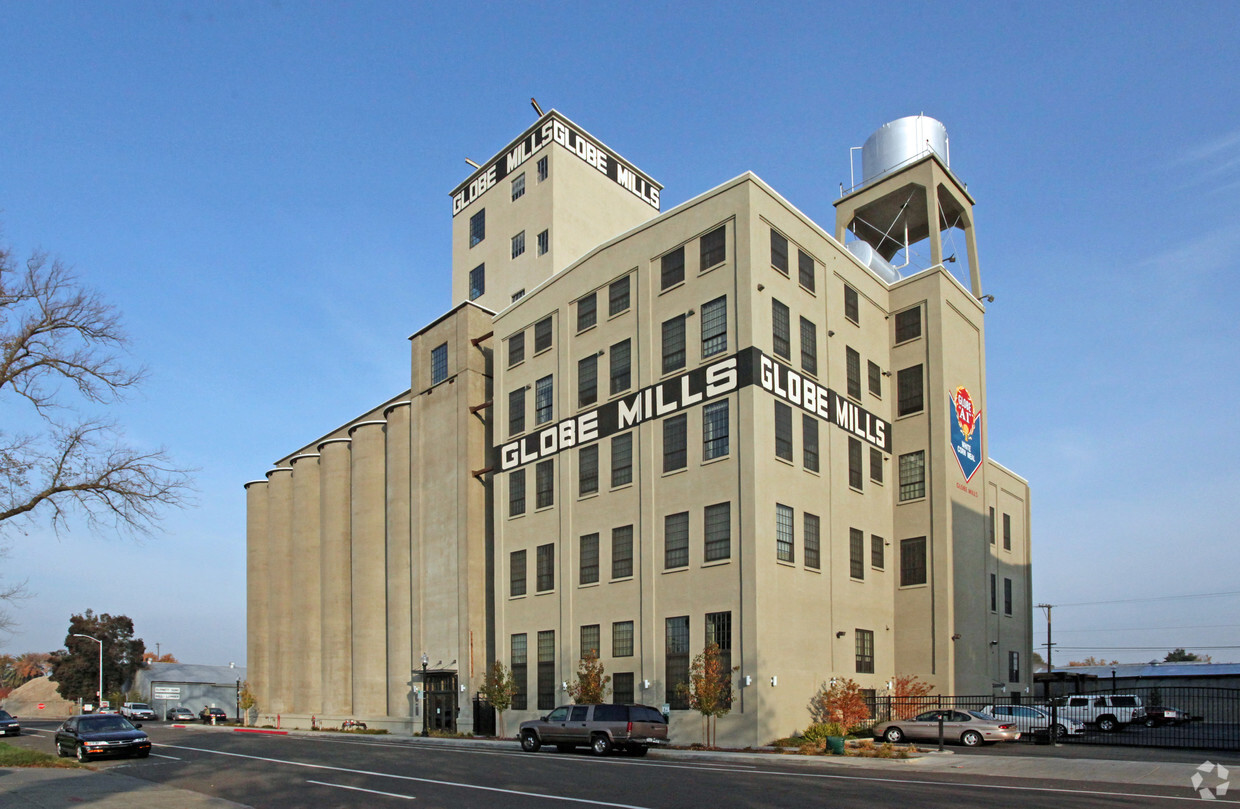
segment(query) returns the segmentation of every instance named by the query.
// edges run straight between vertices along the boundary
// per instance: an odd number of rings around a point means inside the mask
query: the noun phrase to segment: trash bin
[[[833,755],[845,755],[845,744],[844,737],[834,736],[828,736],[827,740],[830,751]]]
[[[1038,745],[1050,745],[1052,741],[1052,737],[1048,728],[1038,728],[1033,730],[1034,743]]]

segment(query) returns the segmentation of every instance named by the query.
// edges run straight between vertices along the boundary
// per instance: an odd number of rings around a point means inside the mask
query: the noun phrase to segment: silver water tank
[[[916,115],[899,119],[883,125],[868,138],[862,148],[862,164],[863,182],[868,182],[892,170],[914,161],[932,150],[950,167],[947,130],[938,120],[922,115]]]
[[[895,283],[902,278],[900,272],[877,252],[870,244],[859,240],[854,240],[845,245],[846,249],[863,264],[868,267],[887,283]]]

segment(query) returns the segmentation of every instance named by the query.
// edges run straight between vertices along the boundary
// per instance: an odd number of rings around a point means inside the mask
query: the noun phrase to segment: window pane
[[[539,233],[537,237],[538,255],[545,255],[549,250],[549,230],[545,229]]]
[[[549,459],[536,464],[536,508],[542,508],[554,505],[554,460]]]
[[[521,550],[510,553],[510,596],[520,596],[526,594],[526,551]]]
[[[633,526],[629,525],[613,529],[612,538],[612,578],[616,579],[629,577],[633,575]]]
[[[773,354],[786,359],[790,359],[790,313],[788,307],[779,301],[772,298]]]
[[[613,634],[612,657],[628,657],[634,655],[634,623],[630,621],[613,623]]]
[[[875,363],[871,361],[867,361],[868,371],[868,384],[869,392],[877,397],[881,397],[882,393],[881,376],[881,368]]]
[[[553,415],[553,377],[549,375],[537,380],[535,390],[535,423],[540,424],[550,421]]]
[[[727,318],[726,295],[701,305],[701,338],[702,346],[701,353],[702,357],[707,357],[727,350]]]
[[[471,248],[485,239],[485,209],[479,211],[470,218],[470,235],[469,240]]]
[[[874,651],[873,632],[869,630],[855,629],[856,657],[856,673],[874,673]]]
[[[1004,615],[1013,615],[1013,598],[1012,579],[1004,577]]]
[[[595,325],[597,321],[597,293],[591,293],[591,294],[579,300],[577,304],[577,331],[581,332]]]
[[[705,507],[704,516],[704,561],[713,561],[730,558],[730,501]]]
[[[792,416],[791,407],[781,402],[775,401],[774,406],[775,438],[775,453],[777,457],[789,461],[793,461]]]
[[[540,592],[548,591],[554,589],[554,544],[545,544],[537,547],[537,554],[536,589]]]
[[[661,289],[666,289],[684,281],[684,250],[683,246],[661,257]]]
[[[632,441],[633,433],[629,432],[613,437],[611,441],[611,487],[615,487],[632,483]]]
[[[598,492],[599,473],[598,466],[599,452],[598,443],[580,448],[579,455],[579,495],[586,495]]]
[[[732,669],[731,662],[732,642],[731,611],[706,613],[705,620],[705,644],[715,644],[718,648],[720,665],[719,670],[720,683],[723,687],[724,704],[730,704]]]
[[[580,646],[579,650],[580,656],[584,659],[587,655],[592,654],[596,657],[601,656],[600,631],[600,627],[597,623],[593,625],[582,625],[580,632]]]
[[[666,618],[665,627],[665,670],[666,700],[672,709],[689,709],[687,689],[689,679],[689,653],[690,645],[688,616]]]
[[[882,483],[884,478],[883,473],[883,454],[881,450],[871,447],[870,450],[870,476],[871,480],[877,483]]]
[[[537,640],[538,662],[538,710],[549,710],[555,708],[556,698],[555,665],[555,630],[539,631]]]
[[[776,503],[776,531],[777,559],[781,561],[794,562],[794,527],[793,523],[794,513],[791,507]]]
[[[800,335],[801,363],[804,371],[811,374],[817,374],[817,359],[816,324],[803,317],[800,320]]]
[[[525,174],[523,173],[511,182],[511,199],[515,201],[525,194]]]
[[[862,453],[862,445],[860,439],[849,437],[849,486],[859,490],[863,488]]]
[[[803,463],[805,468],[811,471],[819,471],[819,424],[816,418],[808,414],[802,414]]]
[[[552,343],[552,318],[548,316],[535,324],[535,341],[534,351],[538,353],[551,347]]]
[[[627,310],[630,305],[630,276],[626,276],[611,283],[609,287],[609,316],[615,316]]]
[[[915,538],[900,540],[901,586],[919,585],[927,583],[926,537]]]
[[[612,686],[612,703],[618,705],[631,704],[635,702],[635,674],[631,672],[617,672],[613,675]]]
[[[847,395],[851,398],[860,400],[861,394],[860,357],[858,352],[850,347],[846,347]]]
[[[525,331],[520,331],[508,339],[508,367],[510,368],[524,361],[524,341]]]
[[[519,469],[509,473],[509,517],[518,516],[525,513],[526,509],[526,469]]]
[[[700,269],[706,269],[724,261],[726,257],[726,246],[725,227],[722,226],[702,237],[700,244]]]
[[[509,435],[513,436],[525,431],[525,387],[510,392],[508,405],[509,417]]]
[[[916,307],[896,314],[896,327],[895,339],[898,344],[921,336],[921,309]]]
[[[729,451],[729,403],[726,399],[706,405],[703,409],[703,459],[707,460],[727,455]]]
[[[920,364],[899,371],[897,377],[897,415],[902,416],[922,411],[924,407],[923,400],[923,368]]]
[[[631,385],[631,355],[630,340],[626,339],[611,346],[609,351],[610,359],[610,394],[614,395],[628,389]]]
[[[882,537],[875,535],[871,535],[871,566],[880,570],[884,569],[885,563],[885,543]]]
[[[665,516],[664,536],[665,554],[665,569],[670,569],[688,566],[689,515],[687,511]]]
[[[599,533],[593,533],[580,537],[580,570],[579,579],[581,584],[597,583],[599,579]]]
[[[669,472],[687,467],[687,415],[682,414],[665,419],[663,423],[663,449],[664,455],[663,472]]]
[[[597,402],[597,384],[598,354],[592,354],[578,361],[578,407],[584,407]]]
[[[514,684],[514,691],[512,699],[512,710],[526,710],[528,702],[528,696],[527,669],[528,665],[527,646],[527,636],[523,634],[513,634],[511,638],[511,648],[510,659]]]
[[[511,240],[511,258],[514,259],[523,254],[525,250],[525,232],[521,230],[521,232],[513,236]]]
[[[1006,513],[1003,516],[1003,546],[1004,550],[1012,550],[1011,515]]]
[[[662,370],[664,374],[684,368],[686,363],[685,340],[685,315],[680,315],[665,321],[662,325]]]
[[[845,283],[844,292],[844,296],[845,316],[854,323],[859,323],[859,300],[857,291]]]
[[[864,579],[865,571],[864,546],[864,533],[860,529],[850,528],[850,576],[854,579]]]
[[[805,564],[808,569],[820,569],[820,518],[816,515],[805,513],[803,517],[804,529],[804,542]]]
[[[447,344],[443,343],[432,350],[431,355],[432,384],[437,384],[443,381],[447,378],[448,371]]]
[[[772,229],[770,232],[771,266],[786,275],[789,273],[788,249],[788,240],[781,234]]]
[[[480,264],[469,272],[469,299],[473,301],[485,293],[485,264]]]
[[[917,499],[925,496],[925,454],[924,449],[913,453],[904,454],[899,457],[899,500],[903,501]]]
[[[541,182],[547,179],[548,175],[548,157],[544,156],[537,161],[537,171],[538,181]]]
[[[799,250],[798,253],[799,275],[799,281],[802,286],[811,291],[815,290],[815,266],[813,258],[809,254]]]

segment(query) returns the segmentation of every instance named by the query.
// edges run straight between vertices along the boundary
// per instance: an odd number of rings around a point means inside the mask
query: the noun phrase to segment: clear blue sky
[[[954,169],[974,195],[984,285],[997,299],[988,309],[989,404],[985,417],[992,456],[1032,483],[1036,600],[1065,604],[1237,591],[1236,502],[1240,230],[1239,6],[1233,3],[767,4],[739,7],[699,4],[236,3],[220,2],[5,3],[0,36],[0,224],[19,254],[41,247],[59,256],[123,309],[136,358],[153,371],[143,396],[116,410],[134,443],[166,446],[180,463],[199,468],[197,507],[167,516],[165,533],[138,543],[77,527],[59,539],[42,529],[6,534],[5,580],[28,579],[35,596],[18,606],[18,633],[0,641],[0,653],[60,648],[71,613],[90,609],[132,616],[139,636],[188,663],[245,662],[244,482],[261,476],[279,457],[408,386],[408,336],[449,308],[450,189],[533,120],[529,96],[568,115],[664,184],[664,210],[750,169],[830,231],[840,182],[849,182],[849,151],[885,121],[924,111],[949,127]],[[1056,610],[1056,640],[1126,662],[1161,657],[1169,647],[1240,646],[1240,596],[1067,607]],[[1217,660],[1240,660],[1240,648],[1211,651]],[[1155,647],[1149,651],[1105,651],[1119,645]]]

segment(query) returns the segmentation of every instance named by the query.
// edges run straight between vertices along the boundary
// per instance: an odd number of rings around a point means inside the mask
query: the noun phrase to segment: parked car
[[[171,721],[192,721],[196,718],[192,711],[181,706],[168,709],[166,713],[166,720]]]
[[[228,715],[223,709],[214,707],[204,707],[199,713],[198,718],[205,724],[222,724],[228,722]]]
[[[529,752],[537,752],[543,744],[554,744],[560,752],[567,752],[579,746],[589,746],[595,755],[606,755],[614,749],[624,751],[635,756],[644,756],[651,747],[668,745],[668,724],[662,713],[653,707],[631,704],[562,705],[539,719],[521,723],[518,734],[523,749]]]
[[[993,716],[1002,721],[1013,721],[1024,735],[1048,729],[1051,724],[1051,709],[1042,706],[1022,705],[1010,705],[986,706],[981,709],[982,712]],[[1085,730],[1084,724],[1071,718],[1055,716],[1054,733],[1056,737],[1082,734]]]
[[[1104,732],[1118,731],[1133,721],[1143,721],[1146,717],[1143,703],[1140,697],[1133,695],[1095,695],[1072,695],[1057,698],[1054,702],[1059,716],[1094,725]]]
[[[1000,741],[1015,741],[1020,738],[1021,731],[1014,722],[998,719],[981,711],[941,709],[922,713],[911,719],[896,719],[877,724],[871,729],[874,736],[893,743],[908,740],[937,740],[939,736],[939,716],[943,717],[944,738],[969,746]]]
[[[11,715],[6,711],[0,708],[0,735],[4,736],[21,734],[21,727],[16,717]]]
[[[1190,721],[1191,717],[1187,712],[1178,709],[1165,706],[1146,706],[1142,709],[1145,713],[1137,717],[1134,721],[1149,727],[1153,727],[1165,725],[1178,725]]]
[[[148,720],[153,721],[157,719],[157,715],[146,703],[136,702],[127,702],[122,705],[119,714],[132,721],[135,720]]]
[[[138,728],[142,726],[133,724],[123,717],[113,714],[97,714],[72,716],[57,729],[54,739],[57,755],[64,757],[75,754],[78,761],[85,762],[91,757],[105,755],[124,755],[142,758],[149,756],[151,746],[148,736]]]

